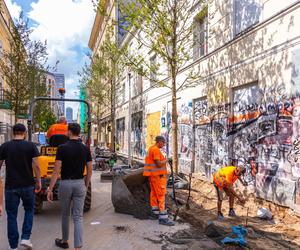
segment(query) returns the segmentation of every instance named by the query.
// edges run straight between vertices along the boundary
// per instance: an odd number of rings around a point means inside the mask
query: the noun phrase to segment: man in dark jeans
[[[20,200],[22,200],[25,213],[20,244],[28,249],[32,249],[32,244],[30,241],[30,237],[32,229],[34,212],[34,205],[35,191],[38,192],[41,190],[41,184],[40,169],[38,163],[38,159],[39,153],[37,148],[32,142],[25,141],[26,133],[26,127],[22,124],[17,124],[13,126],[13,131],[14,139],[1,145],[0,148],[0,169],[5,160],[6,170],[5,193],[5,207],[7,215],[7,230],[10,249],[17,249],[18,246],[19,236],[17,221],[17,217]],[[36,190],[35,187],[35,183],[33,175],[33,170],[36,177]]]
[[[74,225],[74,248],[77,250],[82,248],[83,221],[82,220],[84,203],[86,192],[91,180],[92,172],[92,160],[89,148],[82,144],[79,139],[80,131],[80,126],[76,123],[72,123],[68,125],[69,141],[66,143],[58,147],[56,157],[55,166],[48,191],[48,201],[52,202],[53,198],[53,189],[60,172],[61,174],[61,179],[59,189],[59,194],[62,210],[62,239],[55,239],[56,246],[63,248],[69,248],[68,240],[69,238],[69,216],[72,203],[72,214]],[[84,171],[87,165],[87,175],[84,179]]]

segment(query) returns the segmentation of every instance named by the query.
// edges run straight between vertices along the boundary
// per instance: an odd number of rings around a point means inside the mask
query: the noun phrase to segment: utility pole
[[[115,146],[116,140],[115,136],[116,132],[115,117],[115,85],[115,81],[113,78],[111,81],[111,149],[115,154]]]
[[[129,115],[128,118],[128,165],[131,166],[131,74],[129,71],[128,76],[129,93],[128,110]]]

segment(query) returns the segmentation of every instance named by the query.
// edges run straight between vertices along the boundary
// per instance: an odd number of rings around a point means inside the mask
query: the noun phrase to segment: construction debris
[[[257,213],[257,217],[261,219],[271,220],[273,217],[272,213],[266,208],[264,207],[262,207],[258,209]]]

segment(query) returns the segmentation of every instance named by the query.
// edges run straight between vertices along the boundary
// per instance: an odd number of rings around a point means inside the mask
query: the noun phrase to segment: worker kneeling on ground
[[[162,154],[160,149],[164,147],[165,143],[165,138],[161,136],[156,136],[156,144],[150,147],[147,155],[145,159],[144,170],[144,176],[148,176],[151,190],[150,195],[150,203],[152,211],[150,219],[158,219],[160,224],[168,226],[174,226],[174,222],[169,220],[165,205],[165,199],[167,187],[167,170],[166,166],[167,160]]]
[[[68,129],[67,121],[65,117],[64,116],[60,116],[62,117],[59,117],[58,123],[54,124],[48,129],[47,133],[47,137],[49,140],[49,142],[50,146],[55,147],[66,142],[67,141]]]
[[[241,175],[245,174],[246,170],[245,168],[241,166],[237,167],[233,166],[227,166],[220,169],[216,172],[214,173],[213,177],[214,187],[215,185],[218,201],[217,205],[218,207],[218,219],[220,220],[224,219],[224,217],[221,210],[222,206],[222,201],[224,198],[224,191],[229,198],[229,216],[236,216],[234,209],[234,198],[236,197],[240,202],[243,206],[245,203],[245,199],[241,197],[235,192],[233,188],[233,184],[239,179],[244,186],[247,184],[241,179]]]

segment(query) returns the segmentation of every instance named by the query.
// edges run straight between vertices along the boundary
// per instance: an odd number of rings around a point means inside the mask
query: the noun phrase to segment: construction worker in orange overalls
[[[148,177],[150,185],[151,190],[150,195],[151,215],[150,219],[159,219],[159,224],[169,226],[175,226],[174,222],[169,220],[165,205],[165,199],[167,187],[167,174],[168,174],[166,165],[167,161],[160,149],[164,147],[165,143],[165,138],[162,136],[157,136],[155,140],[157,142],[149,148],[148,153],[145,159],[144,169],[144,173],[143,175]]]
[[[225,166],[227,167],[223,167],[213,174],[213,180],[214,186],[216,189],[217,196],[218,200],[217,207],[218,205],[218,213],[217,215],[219,220],[223,220],[225,218],[224,217],[221,210],[222,206],[222,201],[224,198],[224,192],[229,198],[229,214],[227,215],[234,217],[236,216],[233,206],[234,206],[234,198],[236,197],[240,202],[243,206],[245,203],[245,199],[241,197],[237,194],[233,188],[233,184],[238,180],[240,180],[243,185],[246,186],[246,183],[240,178],[245,174],[246,170],[243,166],[235,167],[237,166]]]
[[[68,134],[68,127],[66,118],[64,116],[60,116],[62,117],[59,117],[58,123],[51,125],[47,132],[47,137],[51,143],[51,137],[55,135],[62,135],[66,137],[67,138]],[[59,142],[62,140],[60,139],[57,141]],[[67,139],[65,139],[63,139],[62,142],[65,140]]]

